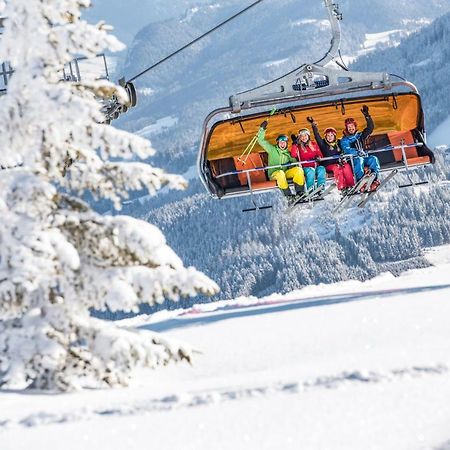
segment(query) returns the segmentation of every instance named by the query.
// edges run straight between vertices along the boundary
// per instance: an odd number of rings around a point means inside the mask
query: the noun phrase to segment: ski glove
[[[367,157],[368,155],[368,153],[364,150],[358,150],[358,156],[363,157]]]
[[[291,138],[293,142],[293,144],[297,144],[298,142],[298,138],[295,134],[291,134]]]
[[[260,126],[260,128],[264,129],[264,130],[266,129],[268,125],[268,121],[266,120],[262,122]]]
[[[362,109],[361,110],[361,111],[365,117],[369,116],[369,107],[367,105],[363,105]]]
[[[314,118],[312,116],[308,116],[307,119],[308,122],[312,124],[314,123]]]

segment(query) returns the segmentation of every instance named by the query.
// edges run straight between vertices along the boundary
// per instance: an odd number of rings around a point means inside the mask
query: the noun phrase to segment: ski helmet
[[[276,140],[277,143],[281,141],[288,142],[288,136],[283,134],[281,135],[279,135]]]
[[[334,133],[332,134],[337,135],[337,130],[333,127],[329,127],[324,130],[324,135],[325,135],[329,133]]]

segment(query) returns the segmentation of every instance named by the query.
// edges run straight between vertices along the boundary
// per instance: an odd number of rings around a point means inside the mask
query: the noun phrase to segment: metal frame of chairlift
[[[121,114],[126,112],[130,107],[135,107],[137,103],[136,90],[133,84],[122,79],[118,83],[126,90],[129,100],[125,105],[114,96],[108,99],[99,99],[102,105],[102,111],[105,116],[105,123],[110,123],[113,119],[117,119]],[[81,82],[83,74],[79,64],[80,61],[86,61],[92,59],[85,57],[79,57],[66,64],[62,70],[62,80],[69,82]],[[0,82],[3,82],[4,87],[0,89],[0,95],[6,94],[9,80],[15,71],[7,61],[0,64]],[[96,57],[101,58],[103,63],[104,75],[97,76],[96,80],[110,80],[110,76],[106,56],[103,52]],[[0,17],[0,36],[3,31],[4,17]]]
[[[90,59],[86,57],[79,57],[74,59],[63,67],[63,79],[66,81],[80,82],[82,79],[79,63],[81,61],[87,61]],[[99,76],[95,79],[102,80],[109,80],[110,78],[105,54],[100,54],[96,57],[102,59],[105,76]]]
[[[409,184],[401,185],[398,187],[401,188],[410,187],[428,184],[430,182],[427,180],[416,182],[414,182],[411,176],[411,171],[409,167],[408,161],[406,153],[406,148],[409,148],[411,145],[410,146],[406,145],[404,139],[402,139],[400,148],[402,152],[402,161],[405,167],[400,170],[404,170],[409,181]],[[417,146],[421,146],[424,144],[414,144]]]
[[[229,195],[229,197],[238,197],[250,195],[250,200],[254,207],[242,211],[259,210],[268,209],[272,206],[258,206],[255,200],[255,194],[261,194],[273,189],[273,188],[262,189],[254,191],[251,180],[250,173],[265,171],[270,169],[296,167],[296,166],[301,167],[306,164],[311,163],[318,163],[314,160],[309,161],[301,161],[294,163],[290,163],[282,165],[258,167],[252,169],[238,170],[221,174],[215,177],[217,179],[235,175],[244,174],[246,175],[248,184],[248,191],[234,193]],[[402,150],[402,162],[405,167],[395,167],[396,170],[404,170],[411,184],[401,185],[397,187],[401,188],[423,185],[429,183],[429,181],[414,182],[412,179],[409,166],[407,160],[406,149],[411,148],[420,147],[424,145],[422,143],[406,144],[403,139],[401,145],[397,146],[390,146],[367,152],[371,155],[396,150]],[[337,160],[340,157],[327,157],[321,159],[320,162],[325,161]],[[353,159],[356,157],[352,155],[345,155],[346,158],[350,159],[353,168]],[[381,169],[381,172],[390,172],[393,168]],[[431,165],[431,163],[420,165],[422,166]]]
[[[332,38],[329,49],[323,58],[311,64],[305,64],[285,75],[275,80],[253,89],[231,96],[229,100],[229,106],[216,109],[207,116],[203,124],[202,135],[197,163],[198,172],[201,180],[208,192],[214,197],[209,188],[206,172],[207,152],[212,126],[219,121],[218,116],[230,118],[235,115],[237,123],[241,113],[246,110],[255,109],[260,111],[265,107],[276,108],[283,112],[288,112],[295,107],[315,104],[321,99],[342,104],[342,108],[346,108],[342,96],[350,100],[364,93],[369,98],[385,92],[387,96],[393,95],[395,103],[395,94],[403,92],[410,92],[419,95],[417,88],[413,83],[404,80],[394,81],[388,73],[355,72],[347,70],[343,65],[335,61],[343,70],[332,69],[324,66],[334,60],[339,52],[341,37],[341,31],[340,22],[342,18],[338,5],[331,0],[324,0],[332,30]],[[404,167],[411,185],[425,184],[425,182],[413,183],[406,155],[405,149],[425,145],[421,143],[407,145],[403,142],[401,146],[371,151],[370,154],[397,149],[402,149]],[[254,204],[252,185],[248,175],[253,169],[245,171],[237,171],[219,175],[214,178],[220,178],[230,174],[247,173],[251,198]],[[248,195],[248,191],[238,193],[227,193],[226,197],[234,197],[244,195]],[[292,106],[282,110],[286,103]],[[268,168],[261,168],[257,170],[265,170]]]

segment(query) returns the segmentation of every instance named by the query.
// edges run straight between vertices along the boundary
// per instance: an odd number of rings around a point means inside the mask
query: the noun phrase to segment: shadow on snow
[[[441,290],[450,288],[450,284],[443,285],[382,290],[360,293],[330,295],[322,297],[312,297],[304,299],[274,300],[268,300],[255,305],[233,305],[221,307],[217,310],[212,312],[201,312],[197,317],[180,317],[142,326],[140,328],[157,332],[161,332],[179,328],[209,324],[225,320],[262,315],[307,308],[317,307],[380,298],[384,298],[399,295],[408,295],[426,292]]]

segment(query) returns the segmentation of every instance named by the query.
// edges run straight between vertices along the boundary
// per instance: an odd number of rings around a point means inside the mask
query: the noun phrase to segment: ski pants
[[[294,183],[298,185],[303,186],[305,182],[305,178],[304,173],[302,168],[298,167],[294,167],[285,171],[281,170],[277,170],[270,175],[271,180],[276,180],[278,187],[283,190],[289,188],[288,179],[292,179]]]
[[[306,180],[306,186],[308,190],[312,189],[314,185],[316,177],[318,186],[324,186],[326,181],[326,171],[325,167],[321,166],[319,166],[315,168],[309,167],[307,167],[303,169],[305,174]]]
[[[344,163],[343,165],[339,164],[332,164],[327,167],[327,170],[333,173],[336,183],[338,190],[341,190],[345,188],[354,186],[355,182],[351,165],[348,163]]]
[[[368,156],[366,157],[355,157],[353,160],[354,169],[356,180],[359,181],[364,175],[364,166],[368,167],[373,173],[378,174],[380,170],[380,164],[378,158],[375,156]]]

